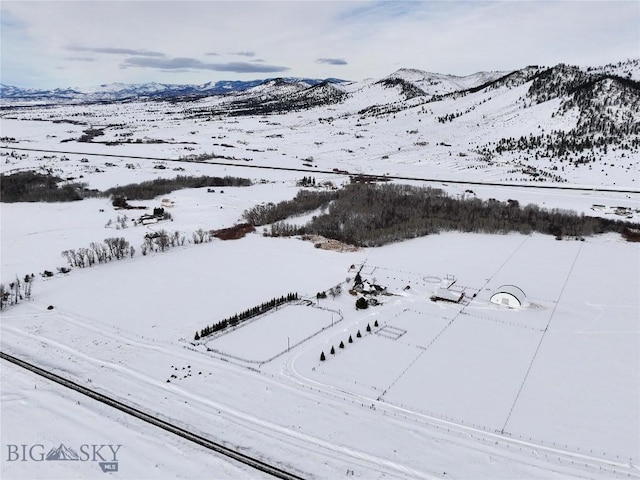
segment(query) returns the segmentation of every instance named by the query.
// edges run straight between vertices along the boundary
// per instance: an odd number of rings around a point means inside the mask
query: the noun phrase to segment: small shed
[[[490,301],[495,304],[502,305],[512,308],[517,308],[526,307],[528,303],[526,296],[522,289],[514,285],[503,285],[497,289],[491,297]]]

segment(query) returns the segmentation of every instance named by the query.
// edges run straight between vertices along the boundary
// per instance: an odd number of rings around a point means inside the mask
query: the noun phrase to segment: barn
[[[430,298],[433,301],[445,301],[455,303],[461,302],[464,297],[464,292],[450,290],[446,288],[439,287]]]
[[[528,304],[525,293],[519,287],[512,285],[503,285],[496,290],[491,297],[490,301],[495,304],[502,305],[512,308],[517,308],[526,307]]]

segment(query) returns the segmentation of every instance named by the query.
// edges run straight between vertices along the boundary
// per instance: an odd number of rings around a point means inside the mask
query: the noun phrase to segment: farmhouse
[[[518,287],[513,285],[504,285],[499,287],[491,297],[490,301],[495,304],[507,306],[511,308],[518,308],[527,306],[528,304],[525,293]]]
[[[353,290],[359,293],[372,295],[385,294],[386,292],[386,288],[379,285],[370,283],[368,280],[365,280],[360,283],[358,283],[354,286]]]

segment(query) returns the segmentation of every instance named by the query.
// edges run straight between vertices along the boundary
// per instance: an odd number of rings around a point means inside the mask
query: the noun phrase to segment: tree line
[[[13,202],[61,202],[81,200],[88,197],[102,197],[123,198],[131,200],[148,200],[181,189],[220,186],[249,186],[253,184],[250,179],[230,176],[221,177],[203,176],[194,177],[190,176],[178,176],[172,179],[158,179],[111,188],[103,192],[87,189],[85,183],[69,183],[58,185],[65,180],[49,173],[41,173],[34,171],[26,171],[8,175],[0,174],[0,201],[8,203]]]
[[[152,199],[158,196],[167,194],[175,190],[191,188],[230,186],[250,186],[252,183],[250,179],[227,176],[223,177],[201,176],[196,177],[179,175],[175,178],[171,179],[160,178],[139,183],[134,183],[123,186],[114,187],[105,191],[104,194],[112,197],[123,197],[132,200],[147,200]]]
[[[61,254],[67,261],[70,267],[84,268],[93,266],[97,263],[100,264],[135,256],[136,250],[124,237],[105,238],[104,243],[92,242],[88,248],[83,248],[64,250]],[[213,237],[210,232],[200,229],[192,233],[192,239],[187,239],[185,235],[178,231],[170,232],[163,230],[146,234],[139,249],[144,257],[150,252],[163,252],[173,247],[184,246],[185,242],[197,244],[210,242]]]
[[[316,216],[304,226],[293,225],[280,221],[271,225],[271,236],[282,236],[315,234],[360,247],[373,247],[403,240],[451,230],[464,232],[493,233],[517,232],[527,234],[534,232],[553,235],[560,238],[564,236],[576,237],[607,232],[623,232],[629,228],[636,228],[640,226],[621,221],[580,215],[573,211],[557,209],[546,210],[534,205],[521,206],[514,199],[503,203],[495,199],[483,200],[475,198],[453,198],[438,189],[395,184],[371,185],[355,183],[331,194],[335,196],[326,213]],[[289,201],[270,207],[277,215],[262,211],[259,220],[281,218],[285,211],[296,212]]]
[[[248,222],[255,226],[259,226],[269,224],[325,206],[328,206],[331,201],[337,198],[337,191],[312,191],[302,190],[291,200],[283,201],[277,204],[270,202],[266,204],[261,204],[247,210],[243,214],[243,218]]]
[[[79,183],[66,184],[62,186],[57,185],[64,180],[54,175],[40,173],[35,171],[26,171],[24,172],[19,172],[9,175],[4,174],[0,175],[0,201],[5,203],[20,202],[61,202],[82,200],[82,192],[84,189],[84,185]]]
[[[106,238],[103,243],[92,242],[88,248],[83,248],[64,250],[61,254],[68,262],[69,266],[81,268],[90,267],[97,263],[99,264],[106,263],[112,260],[120,260],[128,256],[133,257],[135,254],[135,248],[126,240],[122,237]]]
[[[28,274],[21,280],[17,275],[15,279],[6,286],[4,284],[0,284],[0,310],[12,305],[18,304],[20,300],[31,297],[32,286],[34,278],[35,278],[33,274]]]
[[[229,326],[234,326],[239,323],[264,313],[288,302],[298,300],[298,294],[293,292],[283,296],[272,299],[259,305],[246,310],[239,314],[235,314],[232,316],[206,327],[195,333],[194,340],[200,340],[200,339],[218,331],[223,330]]]

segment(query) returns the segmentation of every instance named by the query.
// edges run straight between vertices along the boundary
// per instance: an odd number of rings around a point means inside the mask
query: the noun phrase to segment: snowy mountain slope
[[[464,77],[426,72],[419,70],[402,68],[388,76],[382,80],[403,80],[416,86],[427,95],[440,95],[468,89],[482,85],[497,79],[509,73],[510,72],[480,72],[470,75]]]
[[[328,81],[317,83],[301,81],[294,82],[284,79],[274,79],[242,92],[231,93],[214,100],[210,105],[202,109],[196,107],[192,111],[192,116],[201,117],[216,114],[235,116],[258,115],[288,112],[298,110],[307,110],[314,107],[325,107],[332,104],[341,102],[347,95],[332,83]]]
[[[6,108],[3,117],[60,123],[44,142],[53,149],[67,149],[77,143],[77,151],[100,151],[100,145],[109,145],[109,151],[137,155],[143,147],[157,157],[183,157],[187,155],[213,155],[223,159],[241,159],[267,165],[298,167],[301,159],[314,157],[313,168],[424,177],[467,178],[481,173],[486,180],[506,182],[548,182],[635,188],[640,164],[640,98],[637,82],[609,74],[593,73],[563,64],[550,68],[530,66],[494,79],[499,72],[470,76],[457,85],[467,88],[442,95],[419,94],[417,83],[426,76],[425,72],[403,69],[382,80],[337,83],[325,82],[310,86],[308,82],[274,79],[244,91],[206,97],[148,101],[115,102],[91,105],[58,105],[43,109]],[[16,132],[6,124],[4,138],[16,146],[29,139],[30,130],[25,123]],[[87,140],[85,131],[99,129],[103,134]],[[10,158],[7,170],[18,166]]]
[[[602,66],[594,66],[582,67],[586,73],[603,75],[608,74],[630,79],[640,81],[640,59],[628,59],[628,60],[612,63]]]

